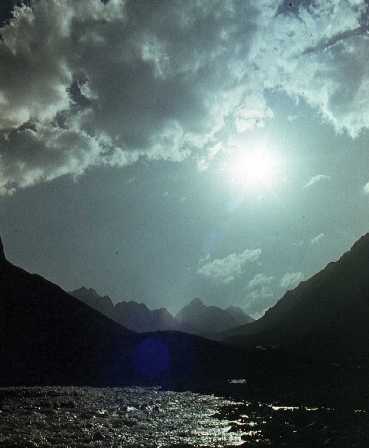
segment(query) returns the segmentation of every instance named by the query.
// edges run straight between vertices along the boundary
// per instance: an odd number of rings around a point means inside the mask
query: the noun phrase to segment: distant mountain
[[[170,330],[179,330],[180,327],[172,315],[164,308],[151,310],[144,304],[131,301],[122,301],[114,305],[108,296],[101,296],[93,289],[88,289],[83,287],[69,293],[106,316],[114,320],[130,330],[138,332],[163,331]]]
[[[237,324],[237,325],[241,325],[250,323],[254,321],[254,319],[250,316],[244,312],[242,308],[234,306],[230,306],[224,310],[232,316]]]
[[[222,332],[246,323],[254,321],[241,308],[232,306],[224,310],[214,306],[207,306],[199,299],[195,299],[186,306],[174,317],[164,308],[151,310],[144,304],[133,301],[122,301],[114,305],[108,296],[101,296],[93,289],[89,289],[82,287],[69,293],[103,314],[119,323],[128,329],[138,332],[163,331],[172,330],[201,335],[211,338],[219,339],[218,334]]]
[[[86,304],[95,309],[109,318],[113,318],[114,314],[114,306],[112,300],[107,296],[100,296],[94,289],[82,287],[69,293]]]
[[[250,347],[257,345],[279,345],[325,357],[353,357],[369,353],[369,233],[358,240],[349,251],[342,256],[338,261],[329,263],[323,270],[306,281],[301,282],[299,286],[293,290],[287,292],[277,304],[268,310],[262,318],[246,326],[242,326],[228,332],[228,342]]]
[[[131,301],[122,301],[115,305],[115,320],[128,328],[141,332],[173,330],[177,329],[177,323],[171,314],[164,308],[151,310],[144,304]]]
[[[241,364],[241,358],[237,350],[230,349],[218,343],[195,336],[175,332],[139,334],[130,331],[119,325],[65,292],[59,287],[38,275],[29,273],[7,261],[0,239],[0,385],[61,384],[75,384],[104,385],[141,383],[182,384],[206,382],[236,374]]]
[[[235,307],[231,307],[224,309],[214,306],[207,306],[198,298],[194,298],[189,304],[184,307],[177,313],[176,318],[182,325],[185,325],[193,331],[198,334],[209,336],[218,334],[242,324],[250,323],[253,319],[247,315],[239,308]]]

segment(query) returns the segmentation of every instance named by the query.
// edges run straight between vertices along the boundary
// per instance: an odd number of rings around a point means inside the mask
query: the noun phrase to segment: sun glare
[[[278,169],[278,160],[276,156],[273,152],[269,151],[262,147],[260,147],[250,150],[237,150],[231,155],[226,168],[228,175],[234,184],[243,188],[268,188],[272,187],[277,179]]]

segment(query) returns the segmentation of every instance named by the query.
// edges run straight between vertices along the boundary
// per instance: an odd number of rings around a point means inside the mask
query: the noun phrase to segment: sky
[[[114,301],[131,299],[146,303],[151,309],[163,306],[174,312],[195,297],[201,297],[206,304],[240,306],[256,318],[290,290],[348,250],[355,240],[369,230],[369,1],[360,0],[184,0],[30,0],[26,2],[3,0],[0,5],[0,230],[9,260],[70,290],[85,286],[111,296]]]

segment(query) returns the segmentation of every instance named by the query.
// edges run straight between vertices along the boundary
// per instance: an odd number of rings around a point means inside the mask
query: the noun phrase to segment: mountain
[[[276,305],[268,310],[262,318],[248,325],[231,330],[228,334],[227,342],[250,347],[258,345],[277,345],[316,356],[335,358],[339,360],[343,358],[353,358],[360,357],[369,353],[369,234],[366,234],[355,243],[352,248],[337,261],[329,263],[324,269],[306,281],[301,282],[294,290],[288,291]]]
[[[110,318],[113,318],[114,314],[114,306],[112,300],[107,296],[100,296],[94,289],[82,287],[74,291],[71,291],[70,294],[101,313]]]
[[[237,325],[241,325],[250,323],[254,321],[254,319],[250,316],[245,313],[242,308],[234,306],[230,306],[224,310],[231,315],[237,324]]]
[[[253,321],[241,308],[232,306],[224,310],[214,306],[207,306],[199,299],[194,299],[190,304],[186,306],[174,317],[164,308],[151,310],[144,304],[133,301],[121,301],[114,305],[108,296],[101,296],[93,289],[89,289],[82,287],[69,293],[86,304],[119,323],[128,329],[138,332],[162,331],[175,330],[193,334],[203,335],[212,338],[219,339],[217,334],[246,323]]]
[[[206,340],[196,336],[175,332],[138,334],[128,330],[65,292],[61,288],[38,275],[29,273],[7,261],[1,240],[0,242],[0,385],[28,385],[63,384],[108,385],[160,383],[165,385],[207,382],[237,374],[242,363],[240,352],[215,342]]]
[[[93,289],[89,289],[82,287],[69,293],[86,304],[119,323],[132,331],[141,332],[175,330],[179,330],[180,327],[172,315],[164,308],[151,310],[144,304],[131,301],[122,301],[114,305],[108,296],[101,296]]]
[[[216,335],[239,325],[242,323],[248,323],[253,320],[240,309],[236,307],[230,307],[225,310],[215,306],[206,306],[199,298],[195,298],[187,305],[180,310],[176,316],[176,318],[181,324],[186,326],[191,329],[194,333],[209,336]]]
[[[117,349],[122,356],[122,364],[126,362],[123,353],[136,339],[135,335],[69,295],[56,285],[35,274],[31,274],[7,262],[1,242],[0,269],[0,359],[2,367],[0,371],[0,384],[33,384],[64,383],[70,380],[77,383],[83,380],[87,383],[102,382],[109,377],[109,368],[116,369],[116,361],[112,362],[111,355]]]
[[[164,308],[154,310],[150,310],[145,304],[139,303],[132,301],[123,301],[116,304],[115,309],[115,320],[128,328],[130,328],[140,332],[155,331],[160,331],[177,329],[177,323],[171,314]]]

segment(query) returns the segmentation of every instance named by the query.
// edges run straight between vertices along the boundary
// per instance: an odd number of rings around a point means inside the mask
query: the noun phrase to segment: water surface
[[[220,447],[304,447],[369,447],[369,426],[368,411],[361,409],[341,411],[325,407],[292,406],[287,404],[225,399],[219,396],[184,392],[165,391],[155,388],[34,387],[30,388],[0,388],[0,447],[26,448],[45,447],[81,448],[86,447]]]

